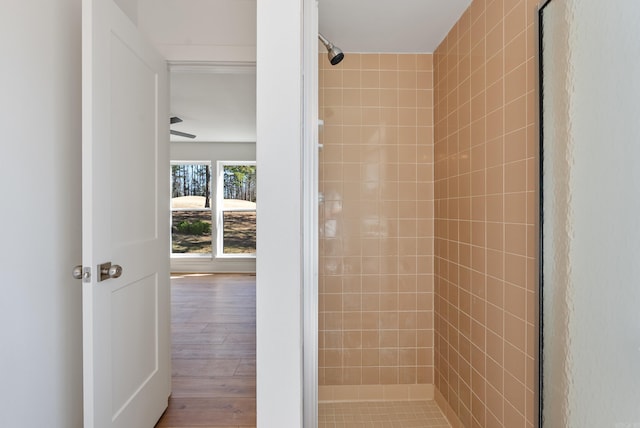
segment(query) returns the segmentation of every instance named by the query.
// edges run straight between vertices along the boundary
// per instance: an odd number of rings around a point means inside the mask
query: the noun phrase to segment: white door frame
[[[307,412],[315,406],[313,378],[317,365],[312,361],[305,363],[302,344],[314,346],[304,339],[305,327],[311,327],[317,319],[304,298],[314,294],[304,292],[314,284],[317,252],[313,250],[317,244],[314,234],[315,197],[310,194],[313,184],[310,166],[315,161],[307,130],[317,129],[317,112],[307,97],[312,85],[306,80],[318,72],[311,67],[314,49],[311,43],[317,36],[317,27],[312,24],[316,0],[283,0],[276,2],[257,2],[257,146],[258,178],[260,197],[257,208],[257,344],[257,422],[259,427],[301,427],[307,418],[303,413],[303,400],[310,400]],[[317,350],[305,348],[305,355],[317,359]]]
[[[304,428],[317,428],[318,414],[318,269],[319,261],[318,240],[319,202],[318,157],[319,144],[318,128],[319,124],[318,97],[318,4],[316,0],[306,0],[303,5],[303,72],[304,80],[303,97],[303,127],[302,188],[303,276],[303,397]]]

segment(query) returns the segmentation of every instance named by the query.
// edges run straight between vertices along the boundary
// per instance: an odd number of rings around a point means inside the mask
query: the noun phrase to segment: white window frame
[[[257,212],[257,209],[242,209],[224,210],[224,166],[257,166],[256,161],[216,161],[216,201],[215,205],[216,217],[216,253],[215,257],[227,259],[234,258],[243,258],[256,259],[256,252],[248,254],[242,253],[224,254],[224,218],[223,216],[225,211],[234,212]]]
[[[211,253],[173,253],[173,235],[172,231],[173,223],[173,211],[185,211],[185,209],[177,209],[173,208],[170,194],[170,209],[171,213],[170,218],[170,258],[189,258],[212,259],[216,253],[214,231],[216,224],[214,221],[214,213],[216,209],[214,205],[216,201],[216,196],[214,193],[213,180],[215,173],[213,169],[213,162],[209,160],[200,160],[196,161],[184,160],[170,160],[170,166],[181,165],[208,165],[211,170],[209,188],[211,193],[210,198],[210,208],[198,208],[188,209],[191,211],[210,211],[212,228],[211,235]],[[173,192],[173,176],[171,171],[169,178],[171,192]]]

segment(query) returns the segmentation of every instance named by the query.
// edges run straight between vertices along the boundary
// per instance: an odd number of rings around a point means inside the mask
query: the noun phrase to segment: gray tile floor
[[[434,401],[410,401],[408,402],[354,402],[320,403],[319,407],[318,428],[418,428],[450,428],[449,424],[437,405]]]

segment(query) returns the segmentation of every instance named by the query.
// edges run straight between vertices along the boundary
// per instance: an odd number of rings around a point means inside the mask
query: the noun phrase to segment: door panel
[[[156,239],[156,221],[157,193],[155,186],[156,170],[153,168],[157,152],[156,127],[157,84],[155,71],[117,36],[111,34],[111,80],[118,83],[118,88],[112,91],[111,116],[113,141],[120,144],[110,144],[112,162],[111,166],[112,174],[111,185],[112,241],[116,245]],[[121,171],[137,171],[134,179]]]
[[[148,334],[154,332],[158,317],[156,304],[158,291],[157,276],[152,275],[113,291],[111,298],[112,339],[112,353],[111,357],[112,367],[120,368],[113,373],[112,411],[116,415],[122,411],[135,396],[138,390],[150,382],[158,370],[158,338],[156,334]],[[127,321],[135,318],[137,322],[133,324]]]
[[[166,408],[170,387],[169,302],[169,230],[168,89],[166,64],[141,37],[134,25],[111,0],[83,0],[83,266],[91,268],[91,277],[83,282],[84,400],[85,427],[152,427]],[[111,262],[122,266],[122,276],[99,281],[98,264]]]

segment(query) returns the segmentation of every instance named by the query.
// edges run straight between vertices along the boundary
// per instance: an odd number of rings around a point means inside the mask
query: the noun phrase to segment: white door
[[[169,300],[169,221],[168,98],[167,65],[140,36],[135,26],[111,0],[83,0],[83,266],[91,270],[89,278],[83,281],[84,405],[85,428],[118,427],[144,428],[153,426],[166,408],[170,390]],[[98,265],[106,262],[121,266],[121,277],[101,280]]]

